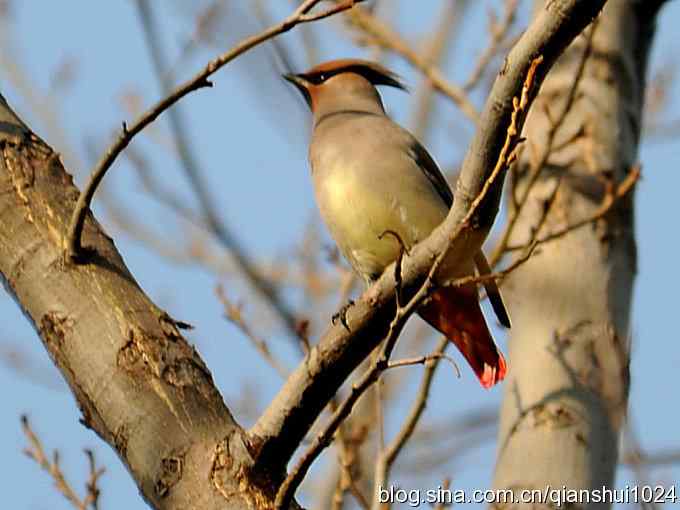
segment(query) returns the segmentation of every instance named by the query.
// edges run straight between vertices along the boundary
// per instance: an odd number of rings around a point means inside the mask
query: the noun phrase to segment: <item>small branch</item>
[[[432,65],[441,66],[441,62],[450,51],[450,47],[455,35],[459,32],[458,28],[465,15],[465,11],[469,9],[472,4],[471,2],[444,2],[438,15],[437,27],[433,35],[427,37],[427,41],[421,53],[421,57]],[[414,95],[414,105],[411,119],[408,123],[411,127],[412,135],[423,143],[427,141],[427,134],[434,125],[431,121],[434,104],[434,90],[430,81],[427,77],[423,77]]]
[[[223,286],[219,285],[216,289],[216,293],[223,306],[225,318],[233,324],[246,336],[268,364],[284,379],[288,376],[288,369],[277,359],[272,354],[266,341],[254,333],[243,317],[241,306],[233,303],[229,300],[224,292]]]
[[[389,360],[404,324],[411,314],[430,293],[434,290],[433,275],[442,259],[440,257],[433,265],[429,276],[425,282],[405,306],[398,306],[387,336],[383,342],[383,346],[379,354],[369,368],[352,387],[349,395],[334,411],[328,423],[314,440],[312,444],[302,456],[281,485],[277,494],[275,502],[275,509],[287,508],[296,490],[306,475],[313,462],[331,442],[336,432],[344,420],[351,412],[354,405],[368,388],[379,379],[380,375],[390,367]]]
[[[338,462],[340,470],[332,499],[332,510],[341,510],[345,508],[344,503],[345,494],[349,491],[353,495],[360,507],[364,510],[369,510],[370,506],[355,479],[354,474],[355,467],[361,456],[359,449],[366,439],[368,430],[362,426],[359,433],[355,432],[350,435],[348,431],[347,423],[343,423],[338,429],[336,436],[336,440],[338,448]],[[335,399],[330,404],[330,409],[334,411],[337,407],[337,403]]]
[[[423,359],[430,358],[422,362],[426,363],[425,369],[416,398],[413,403],[407,417],[399,431],[388,447],[381,452],[376,463],[374,478],[374,495],[377,494],[378,487],[386,487],[391,467],[404,446],[411,437],[424,411],[437,367],[442,359],[450,359],[444,353],[450,342],[446,337],[442,337],[432,354],[422,357]],[[379,504],[374,496],[374,507],[379,509]]]
[[[569,233],[582,227],[595,222],[605,217],[620,200],[622,199],[632,190],[639,179],[641,174],[640,165],[632,167],[625,179],[619,184],[617,188],[606,195],[601,205],[590,215],[559,230],[550,233],[540,238],[535,239],[531,242],[534,246],[552,241],[564,236]],[[514,251],[526,249],[528,245],[521,245],[517,246],[508,246],[505,251]]]
[[[411,44],[405,40],[397,33],[365,9],[359,8],[352,11],[351,19],[353,24],[369,36],[375,44],[387,49],[401,56],[428,78],[435,89],[451,99],[469,119],[476,123],[479,116],[477,109],[468,97],[465,91],[458,86],[448,81],[440,70],[414,50]]]
[[[296,338],[297,317],[282,298],[275,285],[261,274],[254,265],[252,259],[226,223],[220,219],[217,208],[212,197],[210,188],[202,177],[204,173],[192,146],[186,120],[179,105],[167,111],[167,118],[177,155],[192,190],[197,197],[200,210],[200,226],[208,230],[228,253],[237,268],[246,281],[250,283],[260,298],[268,304],[288,330],[292,338]],[[159,27],[155,21],[150,0],[136,0],[137,8],[155,72],[159,81],[163,95],[170,94],[173,88],[173,75],[167,72],[168,66],[164,60]],[[179,213],[196,223],[195,215],[188,214],[185,207],[166,193],[162,193],[161,186],[157,183],[153,183],[148,175],[149,190],[153,193],[157,187],[156,195]],[[132,151],[128,149],[128,157]]]
[[[625,452],[622,456],[620,464],[624,466],[631,467],[642,465],[656,468],[680,465],[680,449],[669,450],[665,450],[654,453],[631,451]]]
[[[85,500],[84,499],[85,506],[90,506],[92,510],[99,510],[99,497],[101,492],[98,486],[98,481],[105,471],[105,468],[97,468],[94,453],[91,449],[85,449],[84,451],[88,459],[89,467],[89,476],[86,485],[87,494]]]
[[[528,261],[531,257],[538,242],[534,241],[533,243],[523,247],[524,253],[519,257],[510,265],[506,268],[500,271],[482,275],[472,275],[459,278],[449,283],[450,286],[461,287],[473,284],[482,284],[488,281],[495,281],[500,283],[509,274]]]
[[[460,372],[456,364],[454,359],[441,353],[434,352],[430,354],[397,360],[389,362],[387,368],[393,368],[408,367],[418,365],[425,365],[434,361],[445,360],[451,363],[451,364],[455,369],[458,377],[460,377]]]
[[[97,468],[93,452],[86,449],[85,453],[89,463],[89,476],[86,486],[86,495],[84,499],[80,498],[65,478],[60,466],[58,450],[54,452],[52,462],[48,459],[41,442],[32,429],[26,415],[21,415],[21,421],[22,429],[30,444],[23,452],[51,476],[57,489],[72,505],[76,510],[97,510],[100,491],[97,483],[105,470],[104,468]]]
[[[650,486],[651,478],[649,472],[649,466],[640,462],[634,462],[642,457],[642,449],[636,433],[631,421],[627,421],[624,430],[624,437],[631,454],[634,460],[629,466],[635,475],[636,486],[641,487]],[[661,507],[657,504],[662,502],[651,500],[649,501],[643,501],[639,502],[639,507],[644,510],[657,510]]]
[[[442,501],[435,506],[433,510],[446,510],[444,509],[449,508],[453,505]],[[448,491],[450,487],[450,479],[448,478],[443,479],[442,488],[444,491]]]
[[[125,123],[117,139],[108,149],[91,174],[90,179],[78,199],[70,223],[66,239],[66,257],[73,262],[79,262],[82,258],[83,250],[81,238],[86,215],[97,187],[110,167],[135,136],[151,123],[162,113],[191,92],[212,85],[208,78],[222,67],[247,51],[271,38],[286,32],[299,24],[311,22],[351,8],[362,0],[346,0],[318,14],[308,14],[322,0],[305,0],[288,18],[256,35],[246,38],[229,51],[212,60],[204,69],[191,79],[177,87],[174,91],[139,117],[129,128]]]
[[[497,54],[501,46],[516,18],[517,10],[518,0],[505,0],[503,17],[499,25],[496,21],[493,15],[488,28],[491,34],[491,39],[488,45],[478,59],[474,68],[470,75],[462,87],[464,91],[468,92],[474,88],[479,82],[494,56]]]
[[[299,17],[297,23],[299,24],[311,22],[323,19],[344,11],[363,1],[364,0],[345,0],[347,1],[341,2],[325,11],[314,14],[304,14]],[[309,5],[304,13],[307,13],[319,0],[312,2],[307,2]]]
[[[388,468],[394,461],[399,454],[403,447],[412,435],[420,419],[425,408],[435,374],[441,360],[446,359],[452,362],[453,366],[457,368],[455,364],[451,358],[445,355],[445,351],[450,344],[450,342],[446,337],[442,337],[435,349],[427,358],[428,358],[417,395],[412,405],[409,413],[400,430],[387,448],[386,447],[385,457]]]

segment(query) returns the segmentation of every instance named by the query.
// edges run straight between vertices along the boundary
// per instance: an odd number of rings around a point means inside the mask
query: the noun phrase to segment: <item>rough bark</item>
[[[501,413],[498,457],[494,484],[496,488],[541,489],[547,486],[592,489],[613,485],[618,458],[618,437],[626,412],[629,384],[629,321],[636,262],[632,194],[628,194],[604,218],[543,245],[535,255],[509,278],[504,287],[513,321],[510,340],[510,366]],[[610,188],[623,180],[637,161],[647,57],[654,29],[654,13],[645,12],[645,2],[610,0],[599,18],[571,110],[554,137],[553,149],[520,217],[510,245],[526,243],[560,177],[561,184],[547,221],[539,233],[539,238],[593,214]],[[578,74],[587,38],[581,35],[559,60],[544,84],[523,131],[528,141],[518,165],[518,190],[527,185],[530,168],[547,148],[551,122],[558,117]],[[545,1],[538,1],[536,10],[544,9]],[[548,503],[533,508],[553,508]]]
[[[129,272],[113,243],[90,214],[86,223],[84,240],[90,262],[83,265],[66,264],[64,256],[64,233],[79,193],[56,154],[22,123],[0,95],[0,273],[4,284],[39,334],[47,350],[68,383],[82,411],[81,424],[92,429],[117,451],[149,505],[155,508],[247,509],[267,498],[254,483],[239,483],[247,478],[250,459],[242,431],[229,412],[212,381],[211,374],[195,350],[181,335],[176,322],[150,301]]]

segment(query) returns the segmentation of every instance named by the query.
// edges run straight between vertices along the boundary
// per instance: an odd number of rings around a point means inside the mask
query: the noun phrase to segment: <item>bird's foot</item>
[[[351,331],[348,324],[347,319],[347,313],[350,307],[351,307],[355,304],[353,300],[349,300],[346,304],[341,307],[339,311],[332,316],[332,324],[336,326],[338,322],[349,332]]]

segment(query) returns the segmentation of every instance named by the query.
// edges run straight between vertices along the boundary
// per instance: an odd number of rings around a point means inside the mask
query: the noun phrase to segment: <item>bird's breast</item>
[[[360,274],[371,277],[380,274],[384,268],[397,258],[400,249],[400,243],[393,234],[398,235],[408,248],[426,237],[442,220],[446,213],[446,208],[422,195],[407,182],[395,181],[391,176],[378,172],[374,172],[350,162],[335,162],[331,164],[327,161],[323,167],[314,169],[314,179],[316,198],[323,219],[342,253]]]
[[[402,245],[393,234],[397,235],[407,248],[427,237],[446,216],[448,207],[433,184],[411,153],[412,137],[386,117],[372,114],[360,115],[349,114],[329,117],[315,127],[309,153],[316,197],[321,215],[340,250],[357,272],[366,277],[377,276],[398,257]]]

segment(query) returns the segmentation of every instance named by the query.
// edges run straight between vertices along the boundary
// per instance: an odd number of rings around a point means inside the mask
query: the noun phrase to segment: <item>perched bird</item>
[[[391,120],[386,114],[376,86],[381,85],[404,88],[395,75],[381,65],[364,60],[344,59],[323,63],[302,74],[288,74],[283,77],[294,84],[304,97],[313,113],[313,129],[309,150],[309,155],[316,199],[321,215],[343,255],[368,285],[379,277],[387,266],[396,260],[401,250],[400,239],[407,248],[426,238],[445,218],[453,202],[452,192],[436,164],[424,147],[407,131]],[[439,287],[418,310],[419,315],[453,342],[464,356],[485,388],[491,387],[506,376],[506,361],[492,339],[480,307],[476,285],[463,287]],[[475,264],[480,274],[488,273],[490,269],[484,256],[480,251],[474,258],[448,275],[452,278],[473,274]],[[492,282],[487,287],[487,293],[500,322],[509,328],[509,319],[496,285]],[[398,235],[385,235],[387,231]]]

